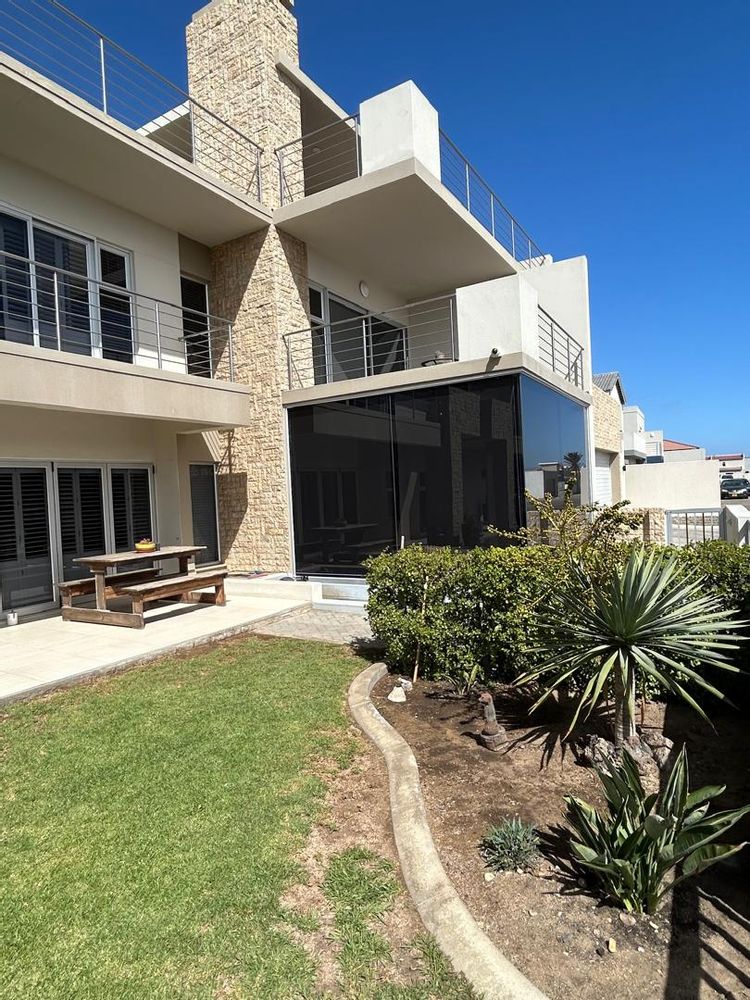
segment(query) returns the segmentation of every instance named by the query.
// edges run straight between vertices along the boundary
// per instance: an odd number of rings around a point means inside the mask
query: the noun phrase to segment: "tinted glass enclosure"
[[[502,543],[489,529],[516,530],[525,522],[524,489],[560,496],[572,466],[581,472],[585,465],[586,444],[584,407],[526,376],[499,376],[376,396],[291,408],[289,417],[296,571],[305,575],[361,575],[364,558],[407,544],[451,545],[465,548]]]

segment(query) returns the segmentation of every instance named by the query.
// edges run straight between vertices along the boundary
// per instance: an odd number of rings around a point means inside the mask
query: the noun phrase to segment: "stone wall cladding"
[[[224,433],[218,480],[219,512],[223,556],[231,571],[282,571],[290,569],[291,523],[288,494],[287,457],[282,391],[287,388],[288,366],[283,333],[308,327],[307,246],[272,227],[212,249],[211,310],[233,322],[235,379],[251,386],[249,426]],[[299,57],[295,15],[282,0],[219,0],[197,13],[187,30],[190,95],[264,148],[263,201],[268,209],[279,206],[278,171],[274,149],[302,135],[299,90],[276,70],[277,53],[282,51],[295,60]]]
[[[619,453],[622,447],[622,408],[619,402],[596,386],[592,386],[594,421],[594,431],[595,447],[605,451]]]

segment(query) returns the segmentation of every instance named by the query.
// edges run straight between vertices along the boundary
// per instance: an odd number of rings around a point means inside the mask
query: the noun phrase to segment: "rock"
[[[622,912],[618,915],[620,920],[626,927],[632,927],[636,925],[636,918],[631,914],[626,912]]]
[[[407,699],[405,690],[400,686],[395,686],[387,696],[387,700],[394,703],[405,703]]]
[[[606,953],[605,948],[600,945],[596,947],[596,954],[603,958]]]
[[[645,948],[643,946],[639,946],[638,945],[637,950],[639,953],[643,953],[645,952]]]
[[[537,911],[536,911],[529,909],[527,914],[531,917],[535,917],[538,915]]]
[[[494,881],[496,877],[495,873],[490,872],[486,872],[484,875],[484,880],[489,883],[490,882]]]
[[[614,938],[609,938],[607,942],[607,948],[610,953],[615,953],[617,950],[617,944]]]
[[[398,682],[405,692],[410,693],[413,689],[413,685],[412,681],[406,678],[400,677],[398,680]]]
[[[660,732],[652,730],[645,730],[640,735],[641,741],[645,744],[652,750],[665,748],[670,752],[674,745],[673,741]]]
[[[585,879],[583,878],[578,878],[577,881],[577,885],[582,888],[585,888],[587,883]]]
[[[595,735],[589,735],[576,743],[576,750],[579,761],[585,767],[602,768],[607,761],[613,760],[615,755],[614,746],[610,741]]]
[[[658,768],[662,771],[666,766],[670,756],[670,748],[666,747],[658,747],[653,749],[653,758]]]
[[[654,762],[652,753],[649,747],[638,739],[626,744],[624,748],[636,765],[641,776],[645,775],[654,770]]]

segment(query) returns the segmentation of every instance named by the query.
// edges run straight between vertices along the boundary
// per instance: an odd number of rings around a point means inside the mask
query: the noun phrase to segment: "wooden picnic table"
[[[176,559],[179,563],[179,575],[196,573],[195,558],[206,546],[192,546],[163,546],[151,552],[128,551],[75,558],[74,563],[87,567],[91,571],[94,581],[95,609],[80,607],[63,607],[63,618],[69,620],[84,621],[102,624],[116,624],[142,628],[142,617],[131,613],[108,610],[107,605],[107,594],[118,596],[117,580],[107,576],[108,571],[147,561],[158,563]],[[133,581],[130,573],[127,579],[123,579],[123,587]]]

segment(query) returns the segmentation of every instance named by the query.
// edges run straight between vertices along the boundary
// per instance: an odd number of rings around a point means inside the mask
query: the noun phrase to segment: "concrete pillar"
[[[362,172],[366,174],[410,158],[416,159],[439,179],[441,175],[440,146],[438,113],[413,82],[409,81],[363,103],[360,108]]]
[[[282,392],[287,386],[287,359],[283,334],[308,326],[307,246],[272,227],[211,249],[211,309],[233,323],[235,378],[252,386],[250,426],[225,434],[217,479],[222,552],[230,570],[242,572],[257,569],[276,571],[290,569],[291,519],[288,500],[287,459]],[[270,208],[279,206],[278,174],[274,149],[302,135],[299,90],[276,70],[276,58],[280,50],[295,61],[298,57],[297,27],[292,4],[283,0],[216,0],[195,14],[187,30],[188,60],[191,95],[264,147],[263,203]]]

